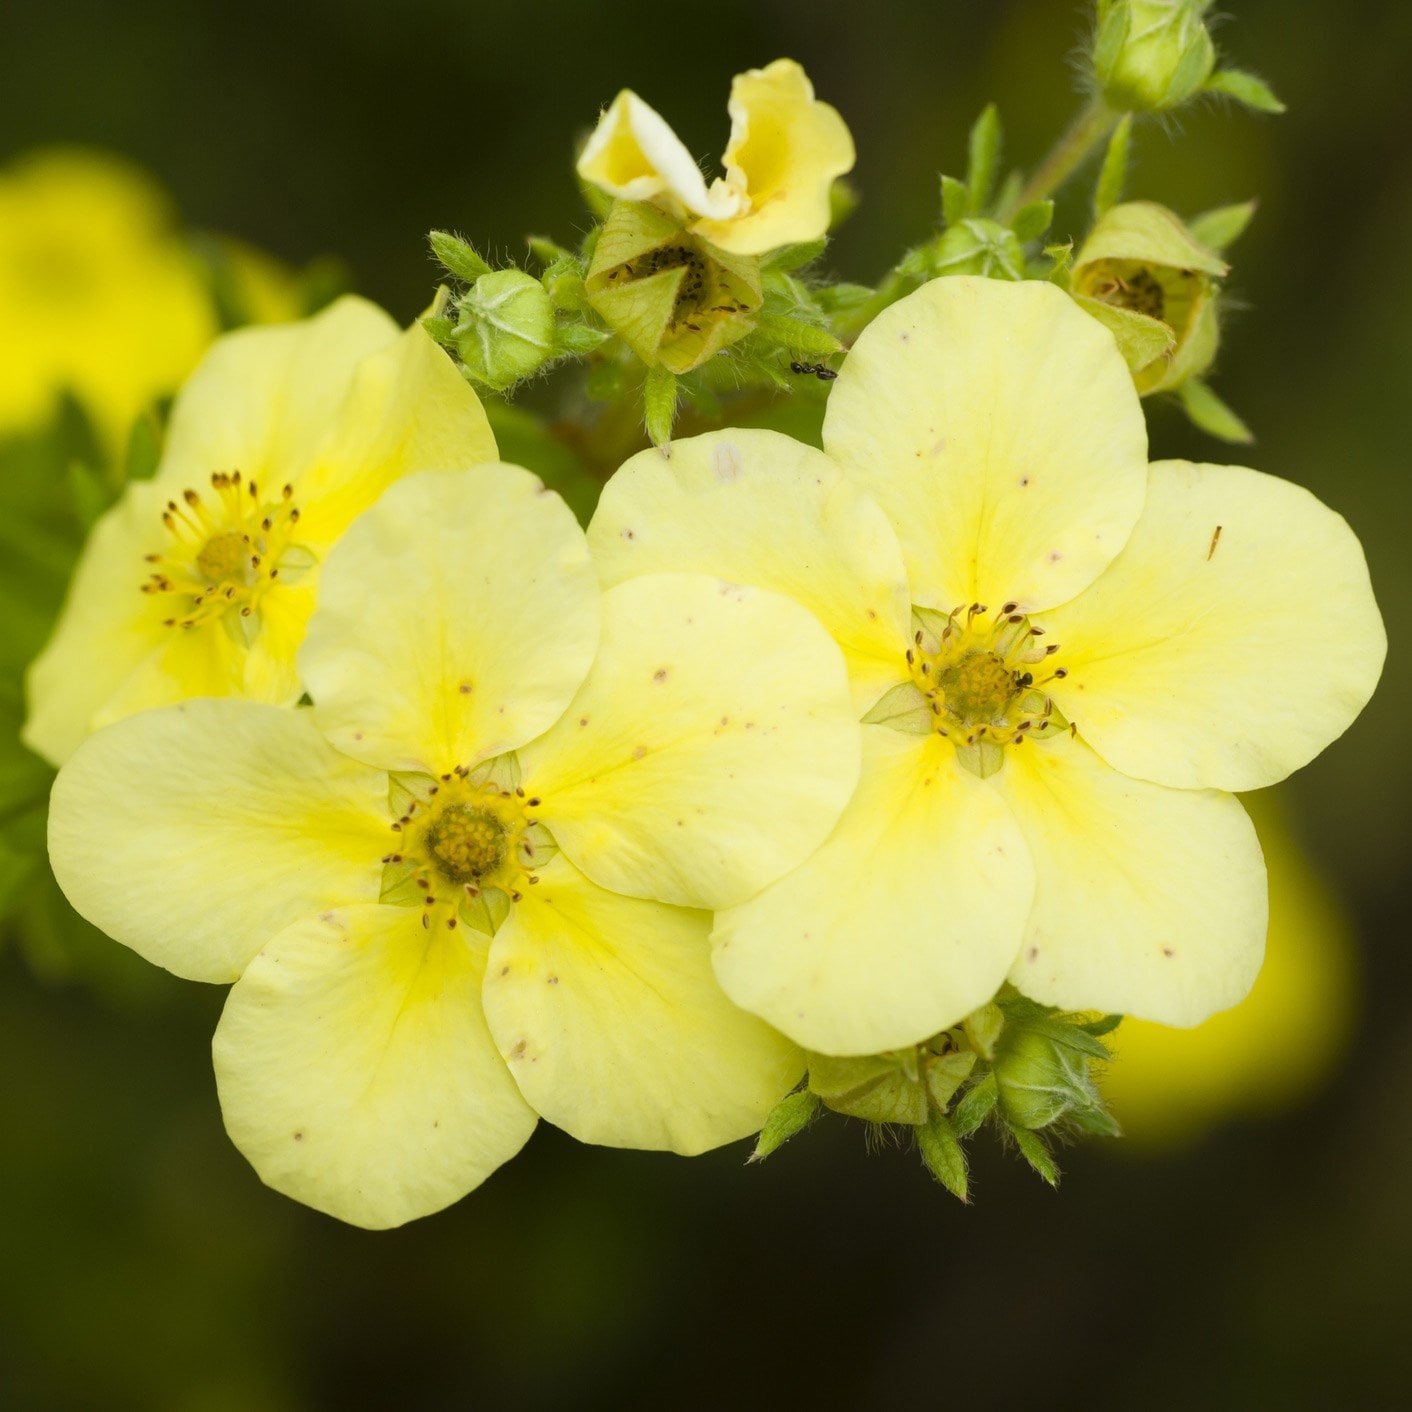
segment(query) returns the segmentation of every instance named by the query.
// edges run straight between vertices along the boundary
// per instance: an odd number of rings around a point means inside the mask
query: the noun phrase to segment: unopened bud
[[[1040,1027],[1014,1022],[1007,1024],[998,1041],[993,1064],[1001,1109],[1012,1126],[1031,1131],[1047,1127],[1075,1109],[1086,1110],[1097,1106],[1097,1093],[1089,1076],[1086,1056]]]
[[[1099,0],[1093,59],[1094,72],[1106,104],[1118,111],[1158,111],[1173,108],[1190,99],[1202,88],[1214,69],[1217,55],[1203,18],[1212,0]]]
[[[962,220],[946,230],[930,249],[930,273],[935,276],[968,275],[1015,281],[1025,279],[1025,258],[1020,238],[1008,227],[988,219],[975,217]]]
[[[475,380],[499,391],[536,372],[554,353],[554,305],[540,282],[522,271],[511,269],[482,274],[456,304],[457,319],[451,337],[463,366]]]

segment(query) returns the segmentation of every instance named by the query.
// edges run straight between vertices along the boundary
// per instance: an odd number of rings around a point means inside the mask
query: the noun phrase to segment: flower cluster
[[[1090,1076],[1118,1015],[1188,1027],[1242,999],[1260,967],[1268,910],[1261,847],[1235,793],[1272,784],[1307,762],[1351,723],[1375,688],[1386,644],[1358,541],[1340,517],[1297,486],[1243,467],[1149,460],[1140,394],[1197,385],[1215,350],[1219,248],[1244,222],[1228,212],[1191,231],[1155,203],[1107,201],[1080,253],[1031,268],[1053,206],[993,192],[999,120],[978,123],[967,182],[947,187],[948,229],[875,291],[803,279],[854,151],[847,129],[790,60],[736,78],[724,175],[709,185],[665,122],[631,91],[616,98],[578,158],[583,182],[612,198],[580,252],[546,248],[544,277],[490,267],[454,236],[434,243],[463,286],[407,331],[352,296],[299,323],[218,340],[176,400],[161,462],[95,525],[52,639],[30,670],[26,742],[58,766],[48,833],[54,872],[75,907],[115,939],[180,976],[232,985],[213,1045],[227,1131],[269,1185],[359,1226],[390,1227],[454,1202],[520,1150],[541,1117],[586,1142],[694,1153],[759,1132],[768,1152],[822,1107],[913,1128],[932,1172],[964,1197],[963,1139],[993,1112],[1044,1176],[1055,1175],[1040,1129],[1114,1130]],[[564,447],[493,395],[554,360],[583,357],[590,398],[641,408],[656,446],[600,444],[584,462],[610,462],[586,531],[549,481]],[[1103,6],[1106,89],[1168,107],[1213,74],[1201,7]],[[822,411],[821,449],[775,428],[732,425],[713,380],[722,362],[790,388],[803,376]],[[679,394],[711,429],[669,440]]]

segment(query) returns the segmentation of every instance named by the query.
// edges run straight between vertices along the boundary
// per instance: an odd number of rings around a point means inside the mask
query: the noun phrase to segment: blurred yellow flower
[[[454,1202],[518,1150],[541,1115],[585,1141],[693,1153],[752,1133],[801,1075],[804,1056],[784,1038],[726,1000],[711,974],[708,909],[742,900],[808,856],[842,810],[858,774],[857,735],[840,651],[808,612],[785,597],[696,574],[655,574],[601,593],[582,533],[567,506],[524,469],[493,463],[465,472],[429,472],[397,483],[332,549],[300,662],[315,707],[281,711],[252,702],[199,700],[130,717],[90,737],[61,772],[54,791],[49,844],[57,878],[81,913],[151,960],[194,979],[235,982],[215,1039],[216,1070],[228,1132],[271,1186],[358,1225],[391,1226]]]
[[[1264,791],[1243,797],[1264,851],[1269,882],[1270,916],[1265,961],[1249,997],[1236,1006],[1187,1031],[1127,1018],[1105,1041],[1117,1058],[1103,1072],[1102,1094],[1127,1135],[1141,1143],[1162,1144],[1192,1140],[1227,1118],[1245,1114],[1272,1114],[1289,1109],[1309,1097],[1329,1075],[1347,1044],[1358,999],[1351,928],[1338,897],[1294,839],[1276,791]]]
[[[741,255],[757,255],[785,245],[817,239],[828,231],[832,182],[851,169],[856,159],[851,135],[836,109],[815,99],[812,84],[796,61],[784,59],[735,77],[728,106],[733,128],[722,161],[726,174],[708,185],[691,155],[664,119],[631,90],[622,91],[602,116],[578,161],[579,176],[623,201],[656,203],[687,223],[690,231],[720,249]]]
[[[76,150],[35,152],[0,171],[0,436],[41,426],[53,415],[61,393],[70,392],[86,410],[110,455],[123,445],[134,417],[151,401],[178,388],[218,329],[215,312],[198,264],[175,228],[173,213],[164,194],[142,171],[113,156]]]
[[[294,658],[316,598],[319,562],[350,522],[394,481],[416,470],[472,466],[497,455],[494,439],[476,394],[419,325],[401,333],[388,315],[368,302],[348,295],[306,322],[240,330],[218,340],[177,397],[161,462],[152,480],[133,482],[89,535],[54,635],[30,669],[24,742],[53,763],[62,763],[89,731],[139,710],[197,696],[241,696],[288,706],[302,693]]]

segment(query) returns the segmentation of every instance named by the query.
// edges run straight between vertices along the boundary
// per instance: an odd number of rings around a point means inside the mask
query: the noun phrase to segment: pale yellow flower
[[[783,59],[735,77],[728,106],[733,128],[722,161],[726,173],[708,186],[693,158],[665,120],[631,90],[623,90],[604,113],[577,163],[579,176],[621,200],[656,203],[687,223],[691,231],[721,250],[754,256],[784,245],[816,239],[826,233],[830,218],[830,193],[834,180],[852,168],[855,156],[851,134],[835,109],[815,99],[812,85],[796,61]]]
[[[406,478],[354,524],[330,555],[300,661],[315,706],[287,711],[248,701],[196,700],[130,717],[90,737],[58,775],[49,840],[56,876],[80,912],[146,957],[192,979],[234,983],[214,1043],[226,1128],[267,1184],[360,1226],[392,1226],[455,1201],[520,1148],[540,1114],[585,1141],[693,1153],[753,1133],[804,1071],[799,1049],[725,998],[711,973],[708,909],[742,902],[804,859],[832,828],[858,777],[858,735],[839,649],[808,611],[783,596],[694,573],[649,575],[600,594],[582,532],[565,504],[520,467],[493,465]]]
[[[161,190],[141,170],[111,155],[63,149],[34,153],[0,170],[0,435],[41,427],[55,414],[61,394],[71,393],[91,418],[107,452],[114,455],[124,444],[135,416],[155,398],[176,390],[217,331],[215,312],[197,264],[176,231],[174,214]]]
[[[1347,727],[1373,691],[1386,642],[1359,545],[1344,521],[1299,487],[1244,468],[1146,462],[1145,425],[1131,378],[1110,334],[1052,286],[957,277],[935,281],[885,311],[861,334],[829,396],[822,455],[768,432],[725,432],[674,443],[670,464],[651,453],[632,459],[607,487],[589,535],[605,584],[664,567],[706,569],[795,594],[845,646],[864,719],[861,785],[830,839],[806,864],[753,900],[717,915],[715,966],[727,993],[815,1052],[866,1055],[911,1045],[963,1019],[1009,981],[1038,1002],[1191,1025],[1243,998],[1259,967],[1266,921],[1265,876],[1253,828],[1231,791],[1260,788],[1300,767]]]
[[[291,705],[302,692],[294,658],[316,599],[319,563],[350,521],[392,482],[418,469],[464,467],[495,457],[495,443],[478,398],[445,355],[417,325],[402,334],[387,315],[363,299],[346,297],[304,323],[240,330],[217,341],[177,398],[161,462],[153,480],[133,483],[89,536],[54,636],[30,669],[24,742],[54,763],[62,763],[89,731],[139,710],[196,696],[241,696]]]

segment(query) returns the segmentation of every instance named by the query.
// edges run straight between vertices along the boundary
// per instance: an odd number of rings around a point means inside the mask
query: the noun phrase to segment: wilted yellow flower
[[[695,1152],[752,1133],[804,1070],[799,1050],[721,995],[709,966],[709,908],[743,900],[801,860],[827,833],[857,779],[857,739],[839,649],[806,611],[784,597],[693,574],[652,575],[602,594],[571,511],[526,470],[497,464],[403,480],[350,529],[330,556],[300,664],[315,707],[283,711],[251,702],[200,700],[131,717],[89,738],[60,773],[52,801],[50,847],[56,875],[79,911],[148,958],[194,980],[235,981],[215,1041],[217,1075],[228,1131],[269,1185],[361,1226],[392,1226],[456,1200],[520,1148],[539,1113],[585,1141]]]
[[[709,185],[686,148],[660,115],[630,90],[623,90],[605,112],[579,158],[579,176],[622,201],[656,203],[711,245],[739,255],[757,255],[781,246],[815,239],[827,233],[830,217],[830,193],[834,180],[851,169],[856,158],[850,133],[836,109],[815,99],[812,85],[797,62],[785,59],[735,77],[728,106],[733,128],[722,162],[726,174]]]
[[[0,171],[0,435],[41,426],[54,414],[60,396],[67,390],[83,405],[110,454],[123,446],[133,420],[152,400],[177,388],[217,331],[216,315],[196,262],[175,230],[174,216],[163,193],[143,172],[116,157],[83,151],[56,150],[32,154]]]
[[[365,300],[347,297],[304,323],[239,330],[217,341],[182,391],[174,408],[163,457],[153,480],[133,483],[95,528],[84,550],[55,633],[29,672],[25,744],[61,764],[89,731],[138,710],[197,696],[240,696],[289,705],[302,693],[294,657],[316,599],[319,562],[352,519],[396,479],[423,468],[468,466],[496,455],[494,439],[475,393],[420,326],[401,333],[387,315]]]
[[[1216,355],[1219,335],[1217,305],[1219,282],[1229,270],[1217,253],[1202,246],[1172,211],[1156,203],[1141,201],[1116,205],[1099,220],[1076,257],[1069,287],[1077,302],[1113,332],[1141,395],[1176,389],[1208,368]]]
[[[717,914],[715,966],[727,994],[814,1051],[842,1056],[902,1049],[960,1021],[1009,981],[1037,1002],[1190,1025],[1244,997],[1259,967],[1266,921],[1265,876],[1253,828],[1231,791],[1262,787],[1298,768],[1346,728],[1373,691],[1386,642],[1359,545],[1345,523],[1301,488],[1244,468],[1146,462],[1146,428],[1130,376],[1109,335],[1053,286],[958,277],[934,281],[886,310],[862,333],[833,387],[824,426],[825,456],[768,432],[718,432],[631,460],[607,487],[589,534],[605,583],[671,566],[709,570],[795,594],[843,644],[864,715],[862,780],[832,836],[807,863],[751,901]],[[1314,652],[1319,666],[1291,687],[1288,665]]]
[[[1348,1041],[1355,1005],[1354,949],[1349,922],[1335,893],[1294,839],[1284,809],[1272,791],[1244,797],[1261,843],[1269,877],[1270,918],[1265,960],[1250,995],[1238,1005],[1189,1031],[1128,1019],[1105,1041],[1115,1053],[1115,1062],[1104,1070],[1102,1092],[1126,1134],[1139,1142],[1161,1144],[1193,1139],[1231,1116],[1280,1112],[1309,1097],[1329,1074]]]

